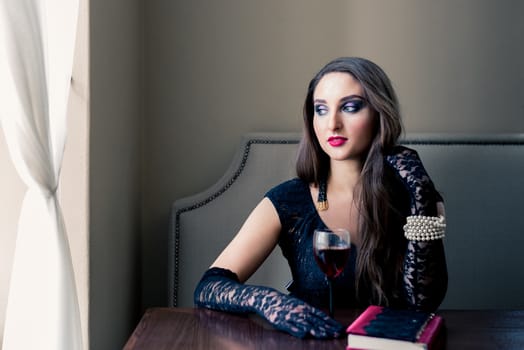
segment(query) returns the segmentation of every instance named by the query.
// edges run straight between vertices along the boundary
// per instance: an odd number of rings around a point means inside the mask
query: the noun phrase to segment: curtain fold
[[[11,158],[17,171],[27,187],[20,214],[8,297],[2,350],[36,349],[69,350],[82,348],[82,341],[79,308],[69,243],[57,195],[57,191],[66,137],[66,113],[71,77],[79,5],[78,0],[0,0],[0,118]]]

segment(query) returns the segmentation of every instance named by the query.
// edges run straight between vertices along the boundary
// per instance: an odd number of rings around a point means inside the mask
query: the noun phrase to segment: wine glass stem
[[[329,277],[328,279],[329,293],[329,313],[330,317],[334,318],[333,303],[333,290],[332,281]]]

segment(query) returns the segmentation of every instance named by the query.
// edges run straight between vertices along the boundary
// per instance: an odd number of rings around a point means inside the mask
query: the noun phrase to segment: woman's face
[[[313,94],[314,115],[313,126],[318,141],[321,147],[331,160],[362,160],[369,148],[374,137],[375,123],[375,113],[364,98],[364,92],[360,83],[350,73],[332,72],[323,76],[318,83]]]

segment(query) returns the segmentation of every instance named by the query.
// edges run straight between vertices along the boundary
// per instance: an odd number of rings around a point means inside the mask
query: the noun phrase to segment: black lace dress
[[[313,252],[313,231],[318,228],[327,228],[321,219],[312,200],[308,184],[299,179],[294,179],[283,183],[270,190],[265,196],[270,199],[277,211],[281,222],[282,228],[279,240],[279,245],[285,258],[287,259],[293,278],[288,288],[290,294],[299,298],[317,307],[327,307],[329,299],[327,279],[316,263]],[[342,274],[333,281],[334,307],[347,306],[354,306],[355,275],[356,247],[351,244],[350,258]]]
[[[289,264],[293,278],[288,288],[290,294],[299,298],[316,307],[327,308],[329,301],[328,286],[327,279],[316,263],[313,252],[313,231],[318,228],[326,228],[325,224],[319,216],[311,196],[308,184],[298,178],[284,182],[267,192],[266,197],[271,200],[277,211],[281,222],[282,228],[279,240],[279,245]],[[356,247],[352,244],[349,260],[342,274],[333,281],[334,307],[362,307],[368,304],[368,300],[358,300],[355,291],[355,265],[358,252]],[[421,302],[435,307],[439,305],[445,293],[446,285],[434,286],[426,292],[421,286],[401,282],[397,283],[402,286],[402,290],[397,292],[397,297],[391,297],[390,306],[399,307],[417,306]],[[405,273],[404,278],[406,282],[413,280],[414,276],[426,271],[438,276],[430,276],[438,280],[447,280],[445,268],[430,270],[426,264],[413,258],[409,250],[419,249],[428,243],[408,242],[401,233],[395,233],[405,248],[404,269]],[[409,196],[400,183],[395,188],[391,189],[398,201],[400,210],[405,218],[410,215]],[[433,252],[435,247],[429,247],[427,254],[432,254],[431,258],[440,261],[430,262],[432,266],[445,266],[443,251],[441,247],[436,247],[437,252]],[[403,222],[397,222],[391,230],[402,230]],[[437,244],[443,245],[440,240]]]

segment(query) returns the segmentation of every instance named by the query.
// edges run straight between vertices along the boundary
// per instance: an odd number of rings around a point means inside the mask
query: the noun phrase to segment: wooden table
[[[248,349],[313,349],[317,350],[328,349],[345,349],[346,338],[330,340],[299,339],[273,329],[263,320],[254,316],[240,316],[203,309],[181,308],[153,308],[147,310],[123,350],[134,350],[211,349],[231,349],[235,350]],[[444,310],[437,313],[445,318],[447,334],[445,350],[524,349],[524,311],[474,311]],[[344,310],[338,312],[337,319],[344,324],[350,324],[360,312],[356,310]]]

